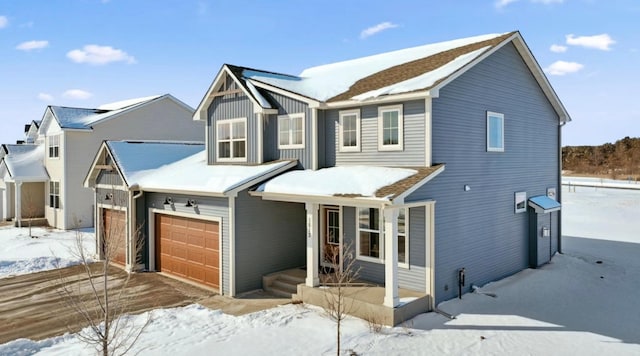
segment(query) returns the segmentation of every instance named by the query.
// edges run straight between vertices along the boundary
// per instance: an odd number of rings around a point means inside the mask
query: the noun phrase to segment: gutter
[[[567,121],[562,121],[558,127],[558,163],[558,179],[557,190],[556,194],[558,203],[562,203],[562,126],[566,125]],[[562,254],[562,211],[558,211],[558,253]]]

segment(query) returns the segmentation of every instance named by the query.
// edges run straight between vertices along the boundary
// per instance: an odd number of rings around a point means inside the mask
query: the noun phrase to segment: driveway
[[[60,293],[63,280],[75,290],[89,291],[86,275],[81,265],[66,268],[0,279],[0,344],[19,338],[38,340],[70,332],[76,332],[86,326],[67,304]],[[213,309],[219,309],[228,314],[238,315],[269,308],[290,302],[289,299],[275,298],[263,293],[251,293],[242,298],[232,298],[220,296],[211,291],[167,277],[157,273],[134,273],[131,277],[125,291],[129,305],[128,313],[137,314],[151,309],[183,306],[194,303],[198,303]],[[109,287],[121,285],[127,274],[119,268],[110,267]],[[92,266],[96,271],[102,267],[99,263]]]

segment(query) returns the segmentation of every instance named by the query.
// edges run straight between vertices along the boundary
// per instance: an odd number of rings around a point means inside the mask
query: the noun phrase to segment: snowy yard
[[[452,300],[440,304],[439,308],[458,317],[452,321],[434,313],[420,315],[402,326],[382,329],[381,333],[372,333],[364,321],[354,318],[347,319],[343,334],[343,349],[355,351],[358,355],[438,355],[443,354],[466,355],[640,355],[640,311],[638,282],[640,274],[640,191],[577,187],[576,192],[569,192],[563,187],[563,255],[556,255],[549,264],[538,270],[527,270],[505,279],[483,286],[479,293],[465,294],[462,300]],[[152,322],[133,350],[145,355],[312,355],[335,354],[334,325],[318,308],[301,305],[288,305],[238,317],[231,316],[196,305],[191,305],[183,308],[154,310]],[[26,229],[0,228],[0,278],[9,274],[28,273],[37,269],[37,264],[50,265],[50,249],[58,249],[46,241],[72,241],[70,234],[42,230],[40,239],[26,238]],[[36,342],[22,338],[0,346],[0,355],[84,355],[90,352],[71,334]],[[53,253],[68,264],[74,260],[59,249]],[[482,293],[494,293],[495,298]],[[132,316],[136,320],[142,320],[141,316]]]

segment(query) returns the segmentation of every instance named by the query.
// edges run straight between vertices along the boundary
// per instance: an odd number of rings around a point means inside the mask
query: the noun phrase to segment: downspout
[[[558,127],[558,148],[559,152],[558,163],[558,170],[557,199],[558,202],[562,203],[562,150],[562,135],[561,133],[562,127],[568,122],[564,121]],[[562,254],[562,209],[558,213],[558,253]]]

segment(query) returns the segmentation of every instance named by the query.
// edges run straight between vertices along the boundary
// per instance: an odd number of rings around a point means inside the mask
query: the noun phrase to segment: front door
[[[322,218],[322,230],[321,253],[321,266],[335,268],[340,265],[341,244],[340,217],[340,207],[326,206],[322,208],[323,215]]]

